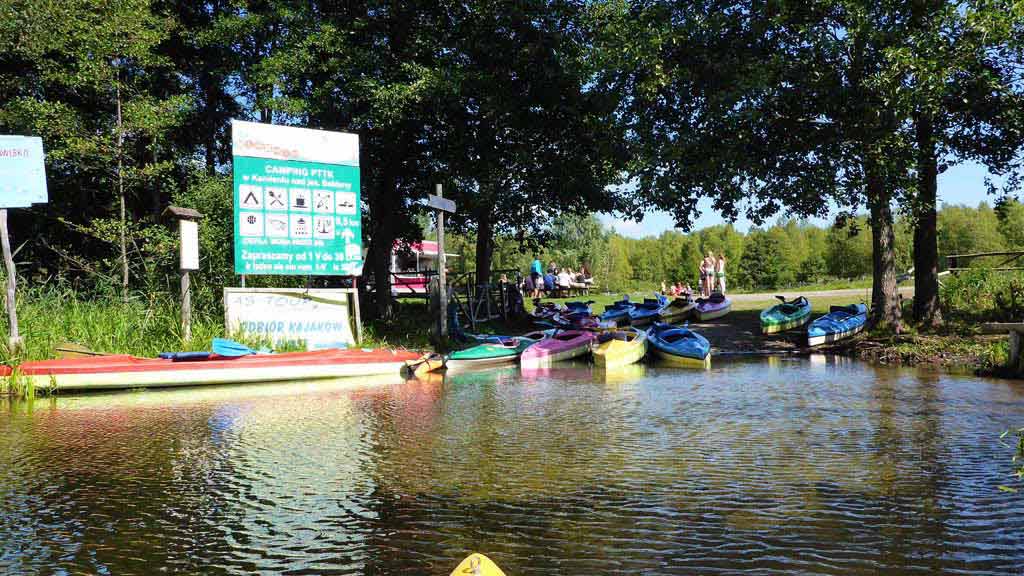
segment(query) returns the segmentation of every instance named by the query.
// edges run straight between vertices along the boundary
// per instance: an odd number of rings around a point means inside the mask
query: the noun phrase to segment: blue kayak
[[[815,346],[827,343],[831,343],[851,336],[863,330],[867,321],[867,307],[863,304],[854,304],[846,306],[832,306],[829,313],[816,319],[807,327],[808,346]]]
[[[710,367],[710,344],[707,339],[688,328],[657,322],[648,331],[649,345],[656,355],[668,363],[680,366],[695,367]]]
[[[668,307],[668,298],[661,294],[655,293],[655,298],[651,299],[646,299],[642,302],[634,305],[633,309],[629,311],[629,317],[632,325],[642,325],[653,321]]]
[[[565,305],[568,313],[577,313],[591,315],[592,313],[591,305],[594,301],[573,301],[571,302],[566,302]]]
[[[623,300],[617,301],[612,304],[605,307],[605,311],[600,316],[601,321],[618,321],[626,319],[628,320],[630,311],[634,308],[634,304],[629,299],[627,294]]]

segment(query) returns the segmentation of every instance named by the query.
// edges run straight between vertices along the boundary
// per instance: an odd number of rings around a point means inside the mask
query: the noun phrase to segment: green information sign
[[[361,213],[357,140],[354,135],[235,121],[233,125],[234,157],[234,207],[235,271],[239,274],[317,275],[358,275],[362,272]]]

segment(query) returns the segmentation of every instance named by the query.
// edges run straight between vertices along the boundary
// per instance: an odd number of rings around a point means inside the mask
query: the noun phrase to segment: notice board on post
[[[311,275],[357,276],[363,271],[358,135],[353,134],[238,121],[232,121],[234,212],[234,259],[236,274]]]
[[[225,323],[229,334],[243,333],[265,337],[276,345],[288,343],[304,342],[308,349],[354,346],[360,338],[361,326],[358,321],[357,291],[352,289],[224,288]]]
[[[44,162],[45,159],[41,137],[9,136],[0,136],[0,207],[9,208],[28,207],[35,203],[46,203],[48,199]]]

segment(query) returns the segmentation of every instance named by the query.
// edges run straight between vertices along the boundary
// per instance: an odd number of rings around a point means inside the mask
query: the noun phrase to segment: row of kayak
[[[807,344],[811,347],[834,342],[851,336],[863,330],[867,322],[867,307],[863,304],[854,304],[843,306],[832,306],[829,312],[811,322],[811,302],[802,296],[788,301],[779,295],[781,302],[760,312],[761,331],[766,334],[776,333],[803,327],[807,324]]]
[[[595,315],[591,307],[593,301],[579,302],[568,302],[563,305],[536,302],[533,315],[535,320],[564,328],[597,329],[630,326],[645,326],[657,321],[668,322],[676,322],[691,318],[701,322],[724,317],[731,309],[731,302],[724,294],[716,293],[707,298],[692,299],[684,297],[670,299],[661,293],[655,293],[653,298],[646,298],[642,301],[632,301],[627,294],[623,299],[606,306],[602,313]]]
[[[595,365],[610,368],[636,363],[646,356],[650,348],[659,357],[674,365],[704,367],[710,365],[710,344],[706,338],[686,327],[657,322],[647,330],[632,326],[601,331],[571,329],[565,330],[554,329],[517,336],[476,336],[478,343],[467,348],[450,353],[437,363],[427,366],[425,370],[441,368],[456,369],[514,362],[518,361],[522,369],[526,370],[548,366],[558,361],[569,360],[592,354]]]

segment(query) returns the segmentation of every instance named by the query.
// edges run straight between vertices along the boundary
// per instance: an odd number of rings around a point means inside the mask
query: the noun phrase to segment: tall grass
[[[944,312],[950,319],[974,322],[993,321],[1024,321],[1024,273],[1016,272],[998,272],[988,269],[971,269],[950,277],[945,281],[941,290],[941,296]]]
[[[133,354],[143,356],[153,356],[160,352],[208,349],[211,338],[224,335],[223,318],[218,311],[194,310],[192,317],[192,340],[187,343],[182,341],[179,303],[168,294],[133,294],[126,302],[116,295],[85,295],[67,287],[50,286],[21,292],[18,296],[18,320],[25,347],[15,353],[0,343],[0,362],[15,365],[23,361],[53,358],[62,344],[75,343],[97,352]]]

